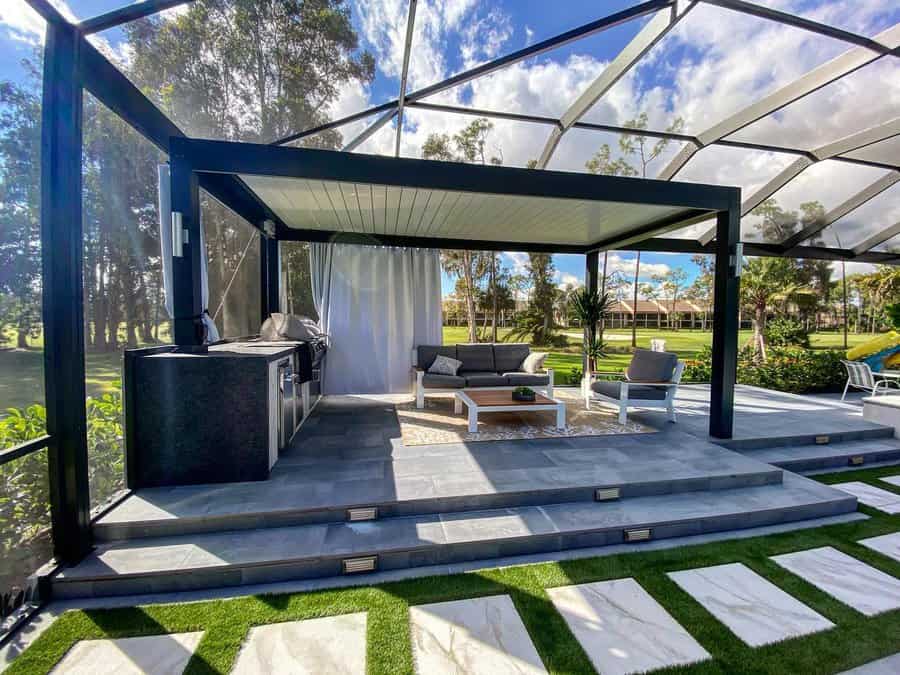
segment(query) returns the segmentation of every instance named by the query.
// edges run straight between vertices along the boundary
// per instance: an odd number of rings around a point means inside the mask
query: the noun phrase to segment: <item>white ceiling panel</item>
[[[545,244],[588,245],[612,238],[626,235],[638,228],[684,212],[682,207],[466,192],[292,178],[242,175],[241,179],[292,229],[420,237]]]

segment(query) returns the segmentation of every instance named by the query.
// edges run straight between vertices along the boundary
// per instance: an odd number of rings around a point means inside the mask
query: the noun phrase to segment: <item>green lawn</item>
[[[705,674],[718,673],[835,673],[897,652],[900,629],[900,609],[868,618],[773,563],[768,556],[822,546],[834,547],[889,574],[900,577],[900,564],[856,543],[862,538],[900,531],[900,517],[861,507],[870,520],[760,537],[654,551],[642,551],[639,544],[628,554],[505,568],[346,589],[108,610],[68,611],[13,663],[7,673],[47,673],[77,640],[204,630],[199,646],[188,666],[186,673],[228,673],[251,626],[362,611],[368,612],[367,645],[368,673],[413,673],[408,616],[408,606],[498,594],[510,595],[547,669],[552,673],[590,673],[594,671],[583,650],[549,600],[546,588],[628,577],[636,579],[713,656],[710,661],[668,672]],[[758,648],[748,647],[666,576],[667,572],[733,562],[743,563],[836,624],[831,630]],[[900,489],[876,481],[876,477],[897,473],[897,466],[821,477],[822,482],[862,480],[899,493]]]

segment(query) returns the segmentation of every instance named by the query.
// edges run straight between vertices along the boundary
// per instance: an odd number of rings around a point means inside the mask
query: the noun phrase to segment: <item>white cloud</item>
[[[583,286],[583,281],[576,275],[568,273],[560,273],[557,271],[556,277],[558,281],[557,287],[562,290],[564,290],[569,287],[575,288],[579,288]]]

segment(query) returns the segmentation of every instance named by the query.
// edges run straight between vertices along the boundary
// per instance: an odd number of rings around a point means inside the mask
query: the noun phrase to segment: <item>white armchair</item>
[[[610,373],[592,372],[585,382],[584,392],[586,408],[590,409],[591,401],[603,401],[618,407],[618,420],[621,425],[627,423],[627,408],[665,408],[670,422],[677,422],[674,402],[685,365],[674,353],[637,349],[623,379],[614,381],[597,379],[599,376],[610,375],[623,376],[619,373]]]

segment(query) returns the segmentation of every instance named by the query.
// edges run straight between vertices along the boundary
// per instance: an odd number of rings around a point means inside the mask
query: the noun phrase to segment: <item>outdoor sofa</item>
[[[550,368],[534,373],[523,371],[523,364],[530,353],[530,345],[519,343],[479,343],[477,344],[435,345],[420,345],[413,352],[416,402],[417,408],[423,408],[425,393],[450,393],[466,388],[512,389],[519,386],[527,386],[544,391],[548,397],[553,397],[554,373]],[[439,354],[462,362],[456,375],[446,375],[427,372]]]

